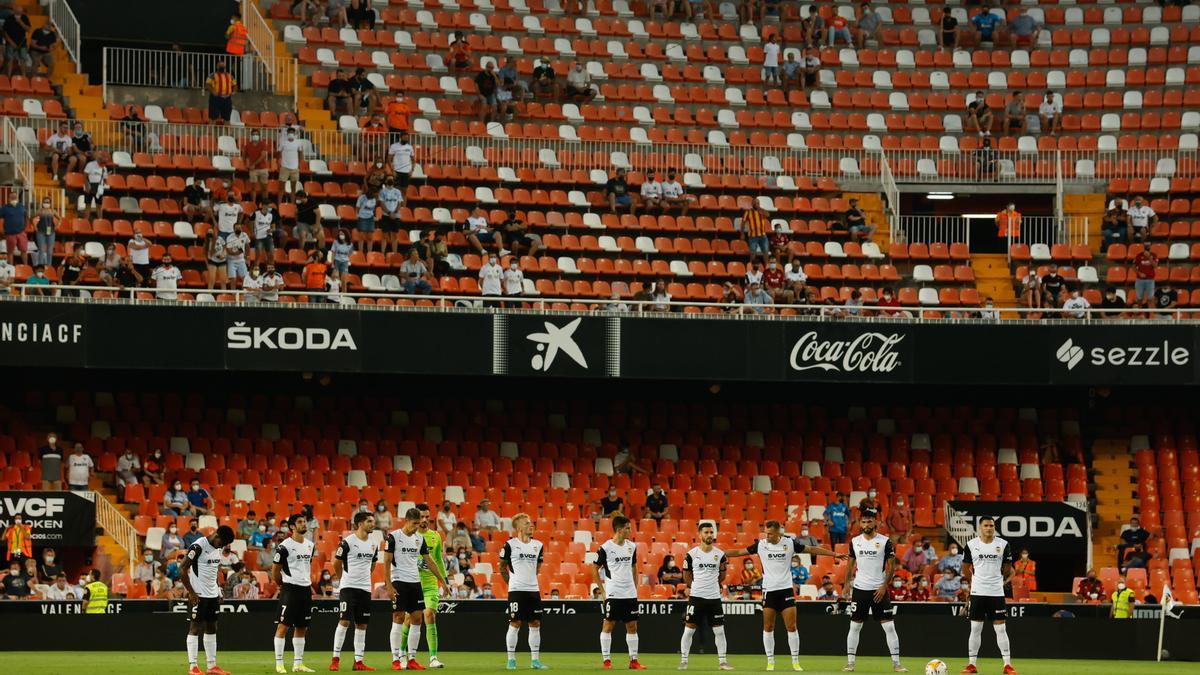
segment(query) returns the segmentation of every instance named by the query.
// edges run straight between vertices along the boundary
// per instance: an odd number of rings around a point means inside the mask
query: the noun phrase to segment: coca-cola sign
[[[905,333],[884,331],[867,331],[833,337],[823,335],[816,330],[809,330],[801,335],[792,346],[789,361],[791,369],[798,372],[818,370],[830,373],[862,374],[876,375],[889,374],[912,365],[906,364],[900,346],[906,338]]]

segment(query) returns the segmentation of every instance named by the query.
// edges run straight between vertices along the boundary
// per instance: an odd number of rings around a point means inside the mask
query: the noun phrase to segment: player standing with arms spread
[[[978,520],[979,536],[968,541],[965,549],[962,569],[964,583],[969,583],[970,593],[967,611],[971,626],[968,646],[969,664],[960,672],[965,673],[977,673],[977,659],[982,640],[982,633],[985,621],[992,620],[997,644],[1005,665],[1003,671],[1004,675],[1017,675],[1017,671],[1012,667],[1010,644],[1006,629],[1006,606],[1004,589],[1013,576],[1012,552],[1008,542],[995,534],[995,519],[985,515]]]
[[[712,628],[717,649],[720,670],[734,670],[727,660],[727,643],[724,628],[724,614],[721,590],[727,571],[727,558],[722,550],[714,546],[715,528],[712,522],[702,522],[698,527],[700,543],[687,552],[684,559],[683,576],[688,589],[689,598],[684,618],[684,628],[680,647],[681,659],[678,670],[686,670],[693,638],[697,629],[697,617],[704,617]]]
[[[307,522],[305,516],[297,514],[287,520],[292,535],[276,546],[271,575],[273,580],[279,587],[279,619],[275,633],[274,646],[277,673],[286,673],[284,658],[287,630],[293,628],[294,658],[292,672],[315,672],[303,663],[306,631],[311,621],[312,611],[312,585],[311,564],[314,553],[315,544],[304,537],[307,532]]]
[[[851,616],[847,640],[847,664],[842,671],[851,672],[855,670],[856,653],[863,624],[869,616],[873,616],[879,623],[884,632],[895,672],[908,672],[900,663],[900,642],[893,622],[895,613],[887,589],[897,567],[894,543],[887,537],[876,532],[877,514],[871,510],[863,510],[860,515],[860,534],[851,540],[849,548],[850,561],[842,597],[850,600],[848,610]]]
[[[629,518],[619,515],[612,518],[613,538],[605,542],[599,549],[594,571],[595,583],[599,586],[602,600],[603,620],[600,640],[604,669],[611,669],[612,630],[618,622],[624,622],[626,630],[626,641],[630,660],[629,670],[645,670],[638,660],[638,617],[640,613],[636,585],[637,547],[636,542],[632,541],[632,526]]]
[[[442,586],[446,585],[445,578],[431,559],[427,539],[419,530],[423,519],[422,512],[416,508],[409,508],[405,514],[405,522],[400,528],[389,533],[384,541],[384,566],[390,573],[390,583],[387,588],[388,595],[392,603],[392,626],[390,634],[390,643],[393,657],[392,670],[425,670],[415,659],[419,647],[423,615],[426,610],[425,598],[426,594],[421,581],[421,568],[432,570],[436,585]],[[435,599],[438,591],[435,585],[434,594]]]
[[[355,531],[343,539],[335,554],[334,575],[340,576],[338,588],[340,619],[335,632],[333,654],[329,670],[339,671],[341,653],[349,626],[354,625],[354,646],[355,660],[352,670],[357,671],[371,671],[376,670],[363,663],[366,641],[366,632],[370,614],[372,582],[372,571],[378,555],[378,543],[369,537],[375,526],[374,516],[369,513],[359,512],[354,514],[353,521]]]
[[[187,592],[190,606],[190,621],[187,639],[187,648],[189,663],[189,675],[230,675],[217,666],[217,621],[221,600],[218,579],[222,548],[234,541],[234,534],[230,526],[220,526],[214,533],[196,540],[188,549],[180,574],[180,578]],[[201,671],[198,665],[199,638],[202,632],[207,665],[207,671]]]
[[[765,537],[755,542],[748,547],[727,552],[728,559],[755,554],[759,556],[763,574],[763,645],[767,660],[767,671],[773,671],[775,664],[774,653],[777,616],[782,615],[788,638],[793,670],[802,671],[799,661],[799,636],[796,626],[796,607],[790,567],[793,556],[804,551],[814,556],[823,555],[843,559],[849,557],[844,554],[838,554],[825,548],[801,544],[794,538],[783,534],[782,524],[774,519],[765,523]]]
[[[436,576],[426,568],[425,563],[423,559],[419,563],[424,605],[424,621],[427,626],[427,638],[430,654],[429,668],[443,668],[444,664],[438,659],[438,649],[439,639],[436,621],[439,599],[439,586]],[[447,578],[443,554],[443,539],[436,529],[430,527],[430,509],[426,503],[418,503],[415,508],[422,514],[418,531],[424,538],[429,550],[429,555],[443,579]],[[409,625],[405,622],[400,639],[400,645],[407,645]]]
[[[528,624],[528,640],[532,659],[531,668],[537,670],[549,668],[540,662],[542,608],[538,575],[543,561],[543,543],[533,538],[534,524],[528,514],[520,513],[513,517],[512,524],[515,535],[506,542],[500,553],[500,573],[508,586],[509,614],[509,626],[506,636],[507,658],[507,670],[517,669],[516,654],[520,629],[523,624]]]

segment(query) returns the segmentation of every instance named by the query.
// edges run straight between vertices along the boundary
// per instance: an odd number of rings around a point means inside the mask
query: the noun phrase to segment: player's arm
[[[819,546],[799,545],[800,549],[796,552],[804,552],[814,556],[828,556],[840,560],[846,560],[850,558],[847,554],[839,553]]]
[[[898,565],[894,552],[893,545],[889,539],[886,546],[888,550],[886,554],[886,560],[884,568],[884,577],[883,582],[876,592],[875,597],[876,602],[880,602],[887,596],[889,587]]]
[[[757,540],[753,543],[746,547],[725,552],[725,558],[732,558],[743,557],[757,553],[758,544]]]
[[[843,598],[849,598],[851,594],[852,584],[856,570],[856,559],[852,556],[849,561],[843,588],[842,593]]]
[[[348,551],[348,546],[344,540],[339,546],[334,559],[334,566],[332,579],[340,579],[345,571],[345,562]]]
[[[598,556],[593,569],[593,573],[594,581],[598,586],[600,593],[600,597],[602,601],[606,600],[606,590],[601,570],[606,568],[607,564],[605,548],[601,547],[598,552]]]
[[[1001,568],[1003,583],[1006,585],[1010,584],[1014,574],[1014,568],[1011,554],[1011,550],[1008,544],[1006,542],[1002,555],[1002,563]]]
[[[511,568],[511,546],[509,542],[506,542],[500,553],[500,574],[506,585],[509,584]],[[538,571],[540,572],[541,561],[539,556]]]
[[[197,595],[192,586],[190,578],[190,570],[195,564],[195,560],[199,554],[199,550],[197,546],[193,545],[185,556],[183,564],[180,569],[180,579],[188,595],[189,599],[193,603],[197,601]]]
[[[435,577],[439,585],[444,588],[449,589],[449,585],[440,564],[435,563],[430,553],[430,549],[422,536],[421,554],[426,566]]]
[[[962,546],[964,559],[961,568],[961,583],[965,583],[971,584],[973,573],[972,551],[969,545]]]

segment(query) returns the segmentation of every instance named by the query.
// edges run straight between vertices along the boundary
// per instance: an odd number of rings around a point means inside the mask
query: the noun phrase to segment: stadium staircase
[[[977,290],[981,298],[992,298],[996,307],[1003,308],[1015,307],[1017,299],[1014,289],[1013,276],[1006,254],[992,254],[971,252],[971,266],[974,271]]]
[[[1093,530],[1092,557],[1094,567],[1111,567],[1115,559],[1115,552],[1122,526],[1135,511],[1137,503],[1134,488],[1136,481],[1128,440],[1108,439],[1098,439],[1093,446],[1092,452],[1093,456],[1095,508],[1096,520]]]

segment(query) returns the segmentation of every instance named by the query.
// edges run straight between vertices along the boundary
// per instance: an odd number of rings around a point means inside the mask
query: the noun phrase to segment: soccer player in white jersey
[[[1007,541],[995,535],[995,519],[985,515],[978,520],[979,536],[968,541],[965,548],[962,570],[964,584],[969,584],[970,592],[967,611],[971,626],[968,646],[969,664],[960,672],[965,673],[977,673],[977,659],[982,640],[982,633],[985,621],[992,620],[997,644],[1005,665],[1003,671],[1004,675],[1017,675],[1011,663],[1010,641],[1006,629],[1006,616],[1005,587],[1011,580],[1013,574],[1012,553]]]
[[[803,670],[799,663],[799,636],[796,626],[796,607],[790,567],[793,556],[804,551],[814,556],[824,555],[846,560],[848,556],[820,547],[801,544],[793,537],[784,535],[782,524],[774,519],[765,523],[765,536],[748,547],[726,552],[728,558],[741,557],[754,554],[758,555],[763,573],[763,645],[767,660],[767,671],[773,671],[775,666],[774,651],[777,616],[782,615],[788,638],[793,670],[799,671]]]
[[[895,611],[887,591],[889,582],[895,574],[897,563],[894,544],[889,538],[877,532],[876,527],[877,514],[870,509],[860,512],[860,534],[852,539],[849,546],[849,565],[842,597],[850,600],[847,610],[851,617],[847,640],[847,664],[842,671],[851,672],[855,670],[856,653],[863,624],[869,616],[873,616],[879,623],[884,632],[895,672],[908,672],[900,663],[900,645],[894,622]]]
[[[520,629],[523,624],[528,624],[528,640],[531,653],[531,668],[537,670],[549,668],[540,662],[542,604],[538,577],[543,560],[543,543],[532,537],[535,525],[528,514],[519,513],[512,518],[512,525],[515,535],[506,542],[500,553],[500,572],[508,587],[509,626],[506,636],[507,658],[507,670],[517,669],[516,654]]]
[[[611,669],[612,630],[618,622],[625,624],[630,670],[645,670],[638,660],[638,618],[640,611],[638,602],[636,576],[637,564],[637,545],[632,539],[632,525],[630,519],[620,514],[612,518],[614,535],[599,548],[594,570],[595,583],[599,586],[602,603],[603,619],[600,641],[604,669]]]
[[[699,544],[688,551],[684,558],[683,571],[684,581],[688,588],[688,603],[684,617],[684,628],[680,647],[681,659],[678,670],[687,670],[690,650],[700,617],[704,617],[713,630],[720,670],[734,670],[727,660],[727,644],[724,627],[724,614],[721,589],[727,572],[727,558],[722,550],[714,546],[715,528],[712,522],[701,522],[698,528]]]
[[[276,673],[287,673],[284,663],[287,631],[292,627],[294,654],[292,672],[316,672],[303,663],[306,634],[312,615],[312,581],[311,564],[314,553],[315,544],[304,536],[308,531],[306,518],[298,513],[287,520],[292,535],[276,546],[271,573],[272,578],[279,588],[279,618],[274,639]]]
[[[231,527],[222,525],[212,534],[197,540],[188,548],[180,574],[189,602],[189,629],[187,639],[187,648],[189,663],[189,675],[230,675],[226,671],[217,666],[217,638],[216,631],[221,599],[218,578],[222,548],[232,543],[235,537]],[[200,637],[202,633],[207,665],[207,670],[203,671],[198,667],[198,656]]]
[[[335,554],[334,575],[339,577],[338,591],[340,615],[334,638],[333,653],[329,669],[335,671],[339,670],[341,653],[349,627],[354,624],[354,645],[355,661],[352,669],[356,671],[375,670],[363,663],[366,641],[366,632],[369,621],[372,585],[372,571],[378,555],[378,543],[369,536],[375,529],[375,520],[372,514],[358,511],[353,518],[354,532],[343,539]]]
[[[390,634],[390,644],[393,658],[391,670],[422,670],[426,668],[415,660],[421,637],[421,628],[426,607],[424,590],[421,581],[422,568],[433,574],[439,587],[446,588],[447,584],[439,566],[433,562],[425,535],[421,530],[423,515],[419,508],[409,508],[405,514],[405,521],[401,527],[389,533],[384,542],[384,566],[390,573],[390,583],[387,587],[387,593],[392,605],[392,626]],[[407,627],[407,645],[401,644],[401,637]]]

